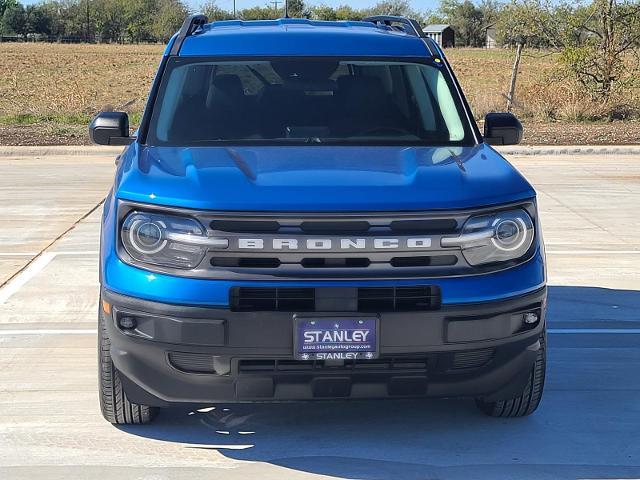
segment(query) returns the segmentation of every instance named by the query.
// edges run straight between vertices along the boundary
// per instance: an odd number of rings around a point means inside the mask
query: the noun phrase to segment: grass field
[[[130,111],[131,123],[135,125],[139,120],[146,96],[163,49],[161,45],[106,45],[14,44],[0,43],[0,144],[86,143],[86,125],[95,112],[106,109]],[[640,143],[640,89],[626,91],[610,105],[591,100],[563,72],[555,55],[542,52],[531,52],[523,58],[516,95],[516,112],[525,122],[527,143]],[[448,55],[478,119],[482,118],[486,112],[504,109],[513,58],[510,50],[450,49]],[[609,122],[610,117],[627,116],[633,120]]]

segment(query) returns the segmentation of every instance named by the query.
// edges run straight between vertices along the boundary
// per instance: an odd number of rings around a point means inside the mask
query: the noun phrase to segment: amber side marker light
[[[102,301],[102,307],[104,312],[109,315],[111,314],[111,306],[107,301],[103,300]]]

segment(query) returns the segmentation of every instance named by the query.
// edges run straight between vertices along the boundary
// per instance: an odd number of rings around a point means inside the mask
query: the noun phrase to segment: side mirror
[[[134,141],[135,137],[129,136],[129,122],[127,113],[123,112],[101,112],[94,117],[91,122],[89,128],[89,135],[92,142],[99,145],[128,145]]]
[[[489,113],[485,116],[484,131],[484,141],[491,145],[515,145],[521,142],[523,135],[523,127],[519,120],[511,113]]]

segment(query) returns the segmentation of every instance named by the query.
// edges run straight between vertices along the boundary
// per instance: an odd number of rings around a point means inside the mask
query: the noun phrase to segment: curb
[[[0,146],[0,158],[13,157],[32,157],[55,156],[85,157],[90,156],[107,156],[112,157],[116,156],[122,152],[124,147],[98,146],[90,145],[88,146],[76,145],[70,146]]]
[[[640,145],[613,145],[591,146],[587,145],[585,146],[500,146],[494,147],[498,152],[508,155],[520,155],[524,156],[531,155],[549,156],[562,155],[636,155],[640,156]]]
[[[640,155],[640,145],[604,145],[602,146],[497,146],[493,148],[502,154],[518,156],[534,156],[587,155]],[[113,157],[122,152],[124,147],[96,146],[75,146],[0,146],[0,158],[7,157],[37,157],[58,155],[84,157],[89,156],[106,156]]]

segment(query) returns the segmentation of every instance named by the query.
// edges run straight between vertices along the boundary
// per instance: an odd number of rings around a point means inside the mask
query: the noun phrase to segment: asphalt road
[[[138,478],[145,479],[309,479],[313,478],[388,479],[639,479],[640,475],[640,165],[640,155],[533,155],[509,157],[537,187],[548,255],[550,292],[548,383],[541,408],[530,418],[513,420],[487,418],[476,412],[471,400],[388,401],[281,404],[213,405],[204,411],[165,410],[152,426],[117,428],[103,421],[98,410],[95,321],[97,306],[97,256],[100,204],[113,179],[113,157],[89,148],[80,155],[66,155],[64,150],[49,150],[46,155],[18,149],[0,152],[0,465],[0,479]]]

